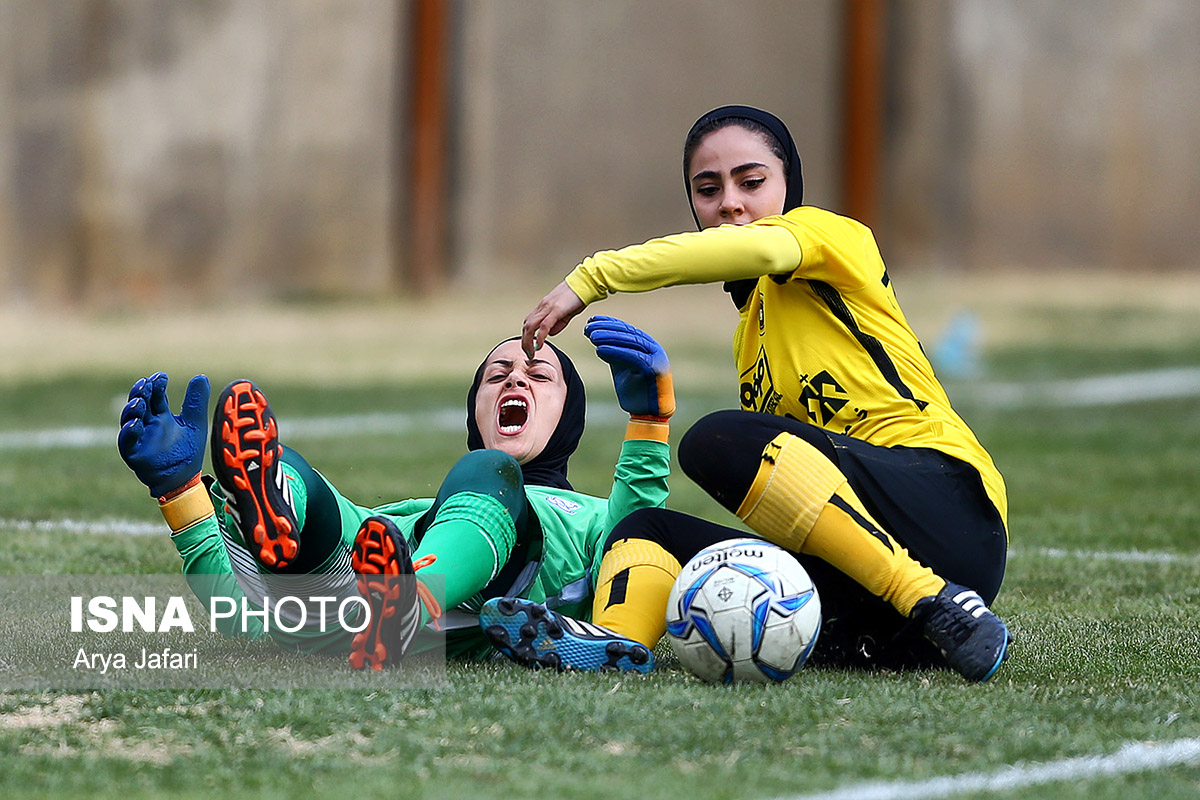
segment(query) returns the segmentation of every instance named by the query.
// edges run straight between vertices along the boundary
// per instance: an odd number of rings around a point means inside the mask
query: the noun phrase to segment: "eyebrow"
[[[514,361],[509,359],[501,359],[497,358],[489,362],[489,365],[497,365],[509,368],[514,367]],[[534,358],[526,361],[527,364],[539,364],[544,365],[554,370],[554,365],[549,361],[542,359]]]
[[[758,168],[766,168],[767,164],[760,162],[748,162],[730,169],[730,174],[736,176],[750,170]],[[692,177],[691,181],[694,182],[701,180],[719,178],[719,173],[713,170],[709,170],[698,173]]]

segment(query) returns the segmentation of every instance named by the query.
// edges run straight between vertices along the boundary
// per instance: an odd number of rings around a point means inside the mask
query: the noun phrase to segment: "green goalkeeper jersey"
[[[606,498],[541,486],[526,486],[526,494],[542,531],[541,547],[530,547],[523,569],[505,570],[480,593],[446,613],[442,621],[449,656],[483,656],[490,650],[475,618],[484,597],[501,595],[522,597],[543,603],[575,618],[591,619],[591,601],[607,534],[626,515],[639,508],[662,507],[668,495],[669,447],[664,441],[628,440],[623,443],[610,495]],[[243,597],[251,608],[261,608],[275,576],[265,574],[244,545],[218,491],[211,492],[218,513],[176,533],[172,539],[183,561],[183,571],[200,601],[208,607],[212,596],[229,597],[240,609]],[[416,550],[418,523],[435,502],[431,498],[413,499],[367,508],[352,502],[328,485],[337,502],[342,546],[310,576],[287,576],[286,591],[295,595],[300,587],[316,596],[352,597],[357,595],[349,554],[359,526],[369,516],[380,513],[391,517]],[[306,627],[292,633],[263,624],[261,616],[237,614],[219,621],[218,628],[224,635],[259,637],[267,634],[286,647],[304,652],[348,652],[351,636],[336,622],[337,604],[325,604],[323,618],[312,608]],[[292,490],[303,532],[306,494],[301,481],[292,472]],[[435,647],[442,635],[422,630],[412,652]]]

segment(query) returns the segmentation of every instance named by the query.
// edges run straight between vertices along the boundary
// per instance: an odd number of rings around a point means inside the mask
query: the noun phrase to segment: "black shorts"
[[[945,579],[973,588],[990,604],[999,590],[1005,570],[1007,538],[1002,518],[987,495],[978,472],[967,463],[932,449],[877,446],[793,419],[747,411],[721,411],[701,418],[680,443],[679,459],[684,471],[730,511],[737,510],[757,475],[763,448],[781,432],[793,433],[816,448],[837,466],[873,518],[917,560]],[[941,661],[889,603],[872,595],[847,576],[817,558],[796,554],[813,578],[821,598],[824,621],[822,640],[813,656],[824,654],[836,661],[895,666]],[[709,541],[717,534],[703,526],[684,540]],[[733,535],[744,535],[729,527]]]
[[[990,604],[999,591],[1005,570],[1007,538],[1003,520],[985,490],[978,472],[967,463],[932,449],[876,446],[843,435],[828,433],[837,456],[836,463],[871,515],[917,560],[947,579],[974,589]]]

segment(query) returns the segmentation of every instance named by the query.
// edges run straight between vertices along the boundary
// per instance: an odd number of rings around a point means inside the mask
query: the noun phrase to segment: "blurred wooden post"
[[[844,114],[843,209],[845,214],[870,226],[875,222],[883,119],[884,87],[884,58],[886,30],[886,0],[846,0],[844,67]]]
[[[412,57],[409,90],[409,149],[398,178],[398,186],[407,189],[407,245],[404,262],[405,284],[418,294],[427,294],[437,290],[444,283],[446,268],[447,199],[446,178],[446,139],[448,128],[448,48],[451,13],[449,0],[414,0],[411,4],[410,43]]]

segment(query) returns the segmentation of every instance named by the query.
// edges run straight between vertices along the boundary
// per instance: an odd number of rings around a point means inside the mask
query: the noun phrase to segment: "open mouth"
[[[501,403],[498,414],[497,424],[499,432],[503,435],[510,436],[518,434],[523,430],[528,420],[528,404],[524,400],[517,398],[509,398]]]

